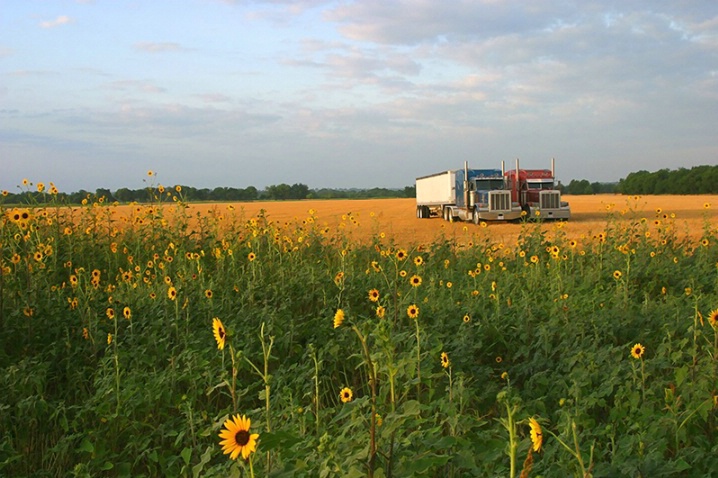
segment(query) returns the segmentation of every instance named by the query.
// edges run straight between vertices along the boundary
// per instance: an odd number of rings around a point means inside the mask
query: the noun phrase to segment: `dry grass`
[[[514,223],[490,223],[485,229],[469,223],[448,223],[440,219],[418,220],[415,215],[415,199],[372,199],[367,200],[314,200],[267,202],[233,203],[236,210],[242,212],[246,218],[255,216],[263,209],[269,220],[280,224],[304,221],[311,209],[316,213],[318,224],[328,226],[332,231],[338,228],[351,232],[351,237],[360,240],[365,239],[382,232],[404,245],[429,243],[442,236],[451,241],[467,242],[477,235],[489,235],[493,241],[513,244],[521,230],[522,225]],[[605,230],[610,213],[620,220],[630,220],[644,217],[651,221],[675,214],[676,233],[680,236],[700,237],[707,219],[714,227],[718,208],[718,196],[644,196],[599,195],[595,196],[565,196],[572,209],[572,219],[564,223],[548,223],[543,226],[550,232],[553,228],[562,227],[568,237],[576,237],[594,235]],[[213,209],[219,212],[226,211],[228,204],[190,204],[187,212],[191,216],[204,215]],[[130,206],[122,206],[116,209],[119,214],[130,211]]]

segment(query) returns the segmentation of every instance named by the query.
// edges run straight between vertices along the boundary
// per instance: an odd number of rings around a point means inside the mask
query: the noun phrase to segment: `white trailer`
[[[472,221],[477,224],[482,220],[514,220],[520,217],[521,209],[517,203],[512,202],[510,191],[505,190],[504,173],[503,169],[469,169],[466,162],[463,169],[451,170],[417,178],[416,182],[417,218],[441,217],[448,221],[458,220],[465,221]]]
[[[449,170],[416,179],[417,218],[428,218],[434,216],[442,217],[445,206],[456,204],[456,170]]]

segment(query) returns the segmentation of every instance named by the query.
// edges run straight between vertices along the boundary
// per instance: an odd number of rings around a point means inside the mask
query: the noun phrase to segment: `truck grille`
[[[540,209],[560,209],[560,191],[542,191],[540,194]]]
[[[489,210],[493,212],[494,211],[511,211],[511,191],[491,191],[489,194]]]

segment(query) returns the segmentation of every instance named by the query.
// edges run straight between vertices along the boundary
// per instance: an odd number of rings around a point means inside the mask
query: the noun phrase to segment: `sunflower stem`
[[[583,478],[587,475],[584,463],[581,455],[581,451],[579,446],[576,429],[576,425],[575,421],[572,421],[571,424],[573,438],[575,450],[575,456],[579,464]]]
[[[413,320],[415,320],[416,330],[417,352],[417,401],[421,402],[420,401],[421,385],[421,358],[420,335],[420,329],[418,321],[418,316]]]
[[[319,436],[320,422],[319,403],[320,399],[319,384],[319,364],[315,348],[311,343],[310,345],[310,349],[312,357],[314,364],[314,391],[315,419],[315,423],[316,435]]]
[[[507,399],[506,403],[507,417],[507,427],[509,434],[509,447],[510,469],[510,478],[514,478],[516,471],[516,453],[518,445],[516,441],[515,428],[513,417],[513,410],[511,405]]]
[[[453,404],[453,389],[452,372],[452,368],[450,365],[448,369],[449,385],[449,402]]]
[[[642,355],[640,359],[641,361],[641,377],[642,383],[641,389],[642,395],[642,401],[645,402],[645,362],[643,358],[643,356]]]
[[[371,392],[371,407],[370,430],[370,441],[368,467],[368,477],[371,478],[374,476],[374,465],[376,454],[376,369],[372,360],[366,339],[356,326],[352,324],[352,329],[358,337],[362,346],[368,370]]]
[[[114,324],[113,350],[115,369],[115,375],[116,397],[116,415],[119,416],[120,408],[120,378],[119,359],[117,345],[117,335],[118,329],[117,320],[116,316],[113,320]]]
[[[236,364],[235,353],[232,345],[230,342],[230,353],[232,364],[232,379],[230,391],[233,405],[233,411],[236,415],[238,406],[237,400],[236,389],[236,385],[238,370]],[[224,360],[224,354],[223,357]]]

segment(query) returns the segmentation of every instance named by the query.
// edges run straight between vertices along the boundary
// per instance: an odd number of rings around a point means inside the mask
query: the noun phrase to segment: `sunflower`
[[[224,454],[230,454],[230,459],[235,460],[241,454],[243,459],[248,459],[251,453],[256,451],[257,440],[260,434],[249,434],[251,420],[245,416],[235,415],[232,419],[227,419],[224,423],[224,429],[220,432],[219,437],[223,439],[218,443],[222,446]]]
[[[422,281],[421,277],[417,275],[413,275],[410,279],[410,282],[413,287],[417,287],[421,285]]]
[[[542,445],[543,438],[542,437],[542,430],[540,425],[532,416],[529,420],[530,432],[530,436],[532,444],[532,449],[536,452],[540,452]]]
[[[415,319],[418,317],[419,313],[419,308],[414,303],[407,308],[407,314],[409,318]]]
[[[107,338],[107,345],[111,345],[112,341],[113,338],[111,333],[108,333]]]
[[[226,332],[224,326],[219,318],[215,317],[213,320],[213,331],[214,337],[217,343],[218,350],[223,350],[225,345],[226,336]]]
[[[341,326],[345,318],[345,315],[343,310],[338,308],[334,316],[334,327],[335,329]]]
[[[129,320],[131,317],[131,311],[130,307],[126,306],[123,310],[123,316],[127,319]]]
[[[373,302],[378,302],[380,295],[378,290],[376,289],[371,289],[368,293],[369,300]]]
[[[206,289],[204,293],[206,298],[211,299],[213,296],[213,291],[210,289]]]
[[[616,280],[620,280],[622,276],[622,272],[618,270],[615,270],[613,273],[613,278]]]
[[[177,295],[177,290],[175,289],[176,288],[172,286],[168,288],[167,295],[170,300],[175,300]]]
[[[376,314],[378,318],[383,319],[385,316],[386,311],[384,307],[380,305],[376,309]]]
[[[407,255],[407,252],[403,249],[399,249],[396,253],[396,255],[395,255],[398,260],[402,260],[406,259]]]
[[[107,318],[111,320],[115,318],[115,312],[113,308],[107,308],[106,311]]]
[[[407,273],[405,270],[401,270],[399,273],[399,274],[402,278],[406,277]]]
[[[718,309],[714,309],[716,310],[711,311],[708,318],[709,323],[712,327],[717,328],[718,328]]]
[[[465,323],[469,323],[471,320],[471,318],[469,314],[465,314],[463,317],[463,322]]]
[[[442,352],[441,355],[441,364],[443,368],[449,368],[450,366],[450,361],[447,353],[446,352]]]
[[[250,252],[247,257],[250,262],[254,261],[256,258],[256,254],[254,252]]]
[[[414,259],[414,263],[416,266],[420,266],[424,264],[424,261],[422,256],[416,256]]]
[[[352,401],[353,397],[353,393],[351,389],[347,387],[344,387],[340,392],[340,398],[343,403],[347,403]]]
[[[637,343],[632,347],[631,352],[631,356],[636,359],[642,359],[643,356],[645,351],[645,347],[641,344]]]

